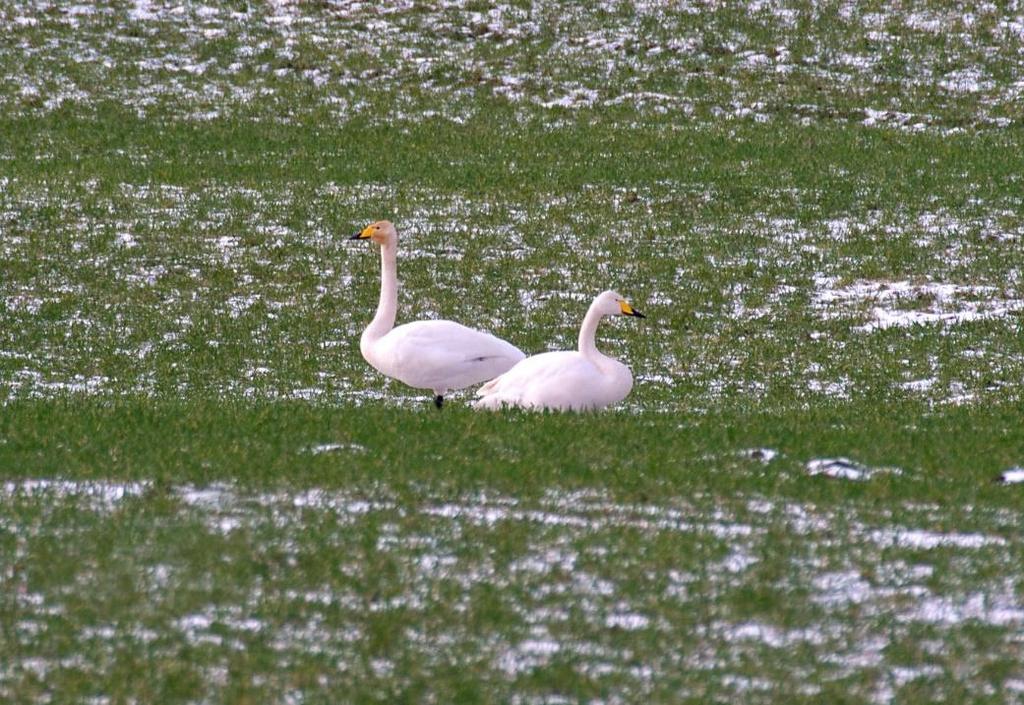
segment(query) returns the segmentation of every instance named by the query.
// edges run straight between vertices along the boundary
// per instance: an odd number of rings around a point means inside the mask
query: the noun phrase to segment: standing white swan
[[[397,309],[398,288],[396,259],[398,238],[397,231],[391,222],[383,220],[371,224],[352,236],[353,240],[368,239],[380,245],[382,266],[379,304],[375,316],[361,335],[360,351],[369,364],[385,375],[399,380],[412,387],[428,389],[433,392],[435,405],[441,409],[444,396],[448,391],[472,386],[505,372],[525,357],[523,352],[504,340],[448,320],[421,320],[394,327]]]
[[[600,408],[625,399],[632,387],[632,374],[627,366],[599,352],[595,345],[596,330],[601,319],[607,315],[627,315],[642,318],[646,317],[636,310],[620,295],[612,291],[605,291],[595,298],[583,320],[578,341],[578,351],[560,351],[544,353],[527,358],[505,373],[482,386],[477,393],[478,399],[474,404],[475,408],[498,409],[504,406],[516,406],[529,409],[544,409],[580,411]]]

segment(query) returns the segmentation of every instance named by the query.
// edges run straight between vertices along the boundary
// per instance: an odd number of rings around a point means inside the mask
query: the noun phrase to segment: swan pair
[[[605,315],[626,315],[644,318],[624,298],[612,291],[605,291],[595,298],[585,317],[580,331],[578,351],[548,352],[527,358],[518,348],[496,337],[447,320],[422,320],[394,327],[397,310],[397,231],[390,221],[378,221],[367,226],[349,239],[370,240],[381,247],[381,291],[376,315],[360,337],[360,349],[363,356],[375,369],[412,387],[428,389],[433,392],[435,405],[440,409],[446,392],[486,382],[477,393],[476,408],[497,409],[508,405],[532,409],[581,410],[597,409],[620,401],[627,396],[632,386],[632,376],[627,366],[599,352],[595,344],[596,328]]]

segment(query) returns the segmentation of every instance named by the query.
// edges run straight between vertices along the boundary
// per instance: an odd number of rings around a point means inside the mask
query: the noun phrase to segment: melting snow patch
[[[1024,467],[1016,466],[1003,472],[997,479],[997,481],[1003,484],[1015,484],[1024,482]]]
[[[825,642],[825,635],[821,630],[812,628],[785,630],[774,625],[754,621],[729,626],[724,629],[727,638],[731,641],[757,641],[773,648],[787,648],[799,644],[819,644]]]
[[[933,11],[915,11],[906,16],[905,23],[907,27],[923,32],[934,34],[939,34],[947,29],[950,23],[951,18],[942,15]]]
[[[746,503],[750,512],[769,515],[748,526],[735,523],[748,512],[705,495],[683,502],[621,503],[604,491],[550,491],[537,500],[482,492],[422,497],[412,503],[369,498],[345,488],[288,488],[260,494],[233,483],[171,486],[190,518],[205,519],[212,529],[227,532],[241,525],[270,541],[269,550],[294,564],[318,546],[305,537],[313,511],[328,512],[332,522],[381,512],[375,551],[402,564],[406,591],[370,601],[369,611],[403,610],[426,614],[439,579],[467,587],[485,582],[501,589],[518,620],[512,636],[487,632],[471,645],[500,672],[513,676],[570,659],[586,674],[631,674],[648,684],[677,666],[727,670],[741,660],[765,657],[764,649],[808,650],[818,662],[850,675],[870,669],[872,679],[888,671],[896,685],[930,673],[930,665],[890,663],[889,646],[926,624],[949,630],[977,623],[1005,628],[1005,640],[993,648],[1012,648],[1024,619],[1014,576],[978,567],[1008,565],[1020,543],[1016,534],[936,532],[911,525],[931,526],[943,512],[938,504],[911,504],[862,516],[857,506],[825,510],[812,504],[784,503],[755,496]],[[83,629],[81,639],[115,647],[126,633],[143,644],[174,638],[228,652],[244,646],[256,632],[262,634],[287,666],[300,652],[344,662],[363,636],[359,615],[335,625],[334,615],[368,608],[358,593],[332,581],[285,584],[257,575],[241,599],[220,600],[217,585],[179,570],[180,564],[157,554],[155,565],[140,561],[149,589],[162,596],[183,585],[208,593],[207,601],[166,604],[163,626],[151,622],[146,610],[112,626],[102,620]],[[823,620],[798,627],[724,613],[699,627],[700,649],[684,659],[636,665],[629,642],[643,643],[667,633],[666,612],[606,573],[611,560],[631,560],[638,531],[650,538],[665,531],[685,532],[702,541],[715,536],[732,549],[724,559],[690,572],[683,565],[663,571],[669,582],[664,595],[682,606],[695,599],[718,599],[761,578],[742,575],[777,533],[767,529],[788,517],[790,528],[810,550],[793,560],[791,581],[821,612]],[[115,500],[145,490],[146,483],[71,483],[53,480],[0,481],[0,500],[14,494],[43,506],[55,505],[51,491],[74,495],[88,507],[90,490]],[[492,519],[528,523],[530,541],[498,566],[485,551],[478,562],[460,550],[478,534],[463,530]],[[29,618],[18,625],[22,639],[37,639],[71,591],[54,595],[26,592],[14,598]],[[437,635],[413,626],[409,643],[430,653],[478,638],[456,626]],[[49,521],[16,526],[15,566],[31,551],[31,539],[53,529]],[[283,595],[298,618],[288,622],[260,619],[263,595]],[[957,559],[933,565],[890,554],[889,549],[946,549]],[[921,649],[928,656],[950,642],[945,633],[937,631]],[[359,576],[360,560],[341,555],[341,569]],[[581,637],[568,634],[580,613],[590,631]],[[623,541],[608,541],[612,527],[631,527]],[[394,663],[381,658],[372,667],[383,674],[393,673]],[[248,555],[248,544],[230,543],[227,549]],[[610,629],[619,634],[614,645],[600,635]],[[796,683],[802,692],[815,693],[815,683]],[[16,668],[33,669],[34,660],[22,658]],[[39,659],[42,674],[57,663]],[[347,443],[320,443],[344,452]],[[749,679],[738,679],[736,687],[755,687]],[[976,573],[982,576],[978,586],[966,581]],[[861,467],[845,459],[823,461]]]
[[[930,595],[917,601],[909,612],[896,616],[899,621],[908,622],[912,621],[943,625],[958,625],[971,620],[994,626],[1016,626],[1024,623],[1024,610],[1019,606],[1015,595],[987,594],[978,592],[969,594],[965,597],[944,595],[940,596]]]
[[[932,388],[938,380],[935,378],[928,378],[924,379],[914,380],[902,383],[900,386],[904,389],[911,391],[925,392]]]
[[[231,318],[236,319],[241,316],[261,298],[259,294],[244,296],[233,296],[227,299],[227,304]]]
[[[855,328],[855,330],[866,332],[891,328],[903,328],[918,325],[929,325],[939,323],[946,323],[955,324],[1002,316],[1009,311],[1005,309],[989,312],[981,312],[977,304],[968,303],[966,310],[942,313],[927,311],[892,311],[881,308],[872,309],[872,320],[865,324]]]
[[[1004,317],[1011,313],[1024,309],[1024,299],[1006,298],[997,287],[985,285],[961,285],[936,282],[914,283],[907,281],[858,281],[843,287],[836,287],[836,278],[817,276],[813,304],[828,319],[844,317],[867,302],[877,304],[871,308],[871,320],[854,329],[863,332],[899,327],[933,324],[953,324]],[[900,308],[900,304],[914,304],[915,308]]]
[[[617,612],[607,616],[605,620],[606,626],[610,628],[616,628],[629,631],[645,628],[649,625],[649,618],[641,614],[629,612]]]
[[[1004,546],[1007,542],[1002,537],[973,533],[945,533],[933,532],[921,529],[909,529],[900,527],[874,530],[868,534],[873,541],[882,547],[893,546],[910,549],[932,549],[942,547],[950,547],[964,549],[975,549],[991,546]]]
[[[938,84],[947,91],[958,93],[977,93],[991,88],[993,83],[982,78],[980,70],[976,68],[968,68],[948,73]]]
[[[228,483],[218,482],[202,488],[191,485],[183,485],[175,489],[181,500],[188,505],[206,509],[220,509],[237,503],[238,497],[234,487]]]
[[[928,664],[918,667],[904,667],[900,666],[892,667],[890,672],[897,687],[901,687],[914,680],[925,678],[936,678],[943,675],[943,671],[939,666],[932,664]]]
[[[584,88],[575,88],[559,98],[547,101],[538,101],[541,106],[545,108],[551,108],[558,107],[570,109],[574,109],[591,106],[596,102],[598,94],[595,90]]]
[[[869,108],[864,108],[865,117],[862,123],[865,127],[886,126],[892,126],[911,131],[921,131],[927,127],[928,118],[904,112],[891,110],[876,110]]]
[[[758,563],[759,559],[755,557],[745,550],[739,547],[735,547],[725,559],[719,564],[724,571],[735,574],[744,572],[747,568]]]
[[[4,497],[49,495],[59,497],[83,497],[108,507],[127,498],[141,496],[152,484],[148,482],[130,482],[124,483],[108,481],[80,481],[53,479],[24,479],[4,482],[0,487]]]
[[[768,464],[779,455],[779,451],[769,448],[752,448],[739,451],[739,455],[743,457],[758,461],[764,464]]]
[[[561,652],[562,648],[560,644],[544,634],[544,638],[533,638],[525,640],[500,655],[497,660],[498,667],[508,675],[514,675],[532,670],[540,666],[546,665],[553,657]]]
[[[133,8],[129,10],[128,14],[129,18],[135,21],[144,21],[157,20],[161,17],[154,11],[152,4],[149,0],[135,0]]]
[[[817,592],[811,599],[815,602],[827,607],[837,607],[849,604],[858,604],[868,601],[872,595],[872,586],[859,572],[854,571],[823,573],[814,577],[811,582]]]
[[[134,237],[130,232],[120,232],[115,239],[115,244],[126,249],[130,249],[137,246],[137,242]]]
[[[806,467],[810,475],[824,475],[831,478],[853,480],[865,480],[870,479],[874,472],[871,468],[858,464],[846,458],[827,458],[823,459],[815,459],[807,462]]]
[[[300,452],[308,453],[314,455],[345,450],[357,453],[363,453],[367,451],[367,447],[354,443],[345,443],[336,442],[332,443],[325,443],[317,444],[305,447]]]

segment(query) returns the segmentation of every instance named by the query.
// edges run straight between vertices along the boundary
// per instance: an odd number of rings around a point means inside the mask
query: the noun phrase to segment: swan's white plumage
[[[632,386],[632,377],[628,367],[610,358],[608,368],[603,371],[577,351],[556,351],[529,357],[504,374],[493,380],[478,391],[479,400],[473,404],[478,408],[496,409],[505,406],[516,406],[525,408],[581,411],[600,408],[620,401],[627,396]]]
[[[628,395],[632,387],[632,374],[627,366],[597,351],[595,344],[596,327],[603,316],[619,314],[641,316],[620,295],[610,290],[597,296],[589,309],[581,327],[578,350],[549,352],[527,358],[480,388],[477,393],[478,399],[474,404],[475,408],[498,409],[508,405],[525,408],[581,411],[601,408],[622,400]]]
[[[377,370],[412,387],[430,389],[437,395],[444,395],[447,391],[472,386],[500,374],[525,357],[518,348],[492,335],[471,329],[455,322],[446,320],[415,321],[396,327],[382,337],[366,346],[361,346],[364,358]]]
[[[446,320],[426,320],[413,322],[394,327],[397,310],[397,231],[389,221],[379,221],[368,226],[355,235],[352,239],[370,239],[380,245],[382,262],[380,301],[374,318],[364,331],[360,340],[360,350],[365,360],[381,373],[399,380],[412,387],[428,389],[439,397],[452,390],[468,387],[500,375],[525,357],[523,352],[511,344],[492,335]]]

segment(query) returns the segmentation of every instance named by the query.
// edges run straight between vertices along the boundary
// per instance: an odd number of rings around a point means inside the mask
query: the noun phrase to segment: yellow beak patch
[[[621,311],[623,315],[634,315],[634,310],[631,305],[627,302],[623,300],[619,302]]]

